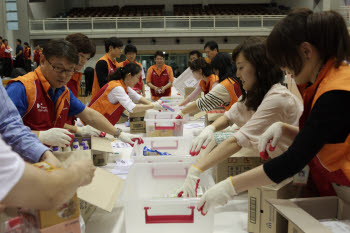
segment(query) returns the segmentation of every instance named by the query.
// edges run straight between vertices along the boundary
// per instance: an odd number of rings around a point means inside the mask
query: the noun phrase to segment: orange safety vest
[[[219,84],[223,85],[226,88],[230,95],[230,103],[228,106],[224,106],[224,107],[227,112],[231,107],[232,105],[238,101],[238,98],[242,95],[241,90],[239,85],[234,79],[228,78],[226,79]]]
[[[210,92],[212,88],[214,83],[217,82],[219,82],[219,77],[217,75],[213,74],[208,77],[208,81],[206,82],[203,80],[200,81],[200,85],[202,90],[204,93],[205,94],[209,93]]]
[[[124,108],[119,102],[116,104],[112,104],[108,99],[108,95],[115,87],[119,86],[123,87],[126,93],[127,94],[128,94],[126,85],[124,84],[123,80],[114,80],[109,82],[100,89],[89,105],[89,107],[99,112],[107,118],[110,122],[113,125],[117,123],[124,110]]]
[[[44,76],[41,71],[40,65],[35,71],[27,73],[26,75],[10,80],[9,84],[10,83],[18,81],[22,83],[25,87],[28,104],[27,112],[22,116],[23,123],[27,126],[31,128],[31,130],[39,130],[37,131],[47,130],[51,128],[63,128],[68,116],[70,105],[70,93],[66,85],[62,94],[54,104],[49,95],[48,92],[51,86]]]
[[[31,54],[29,46],[28,48],[25,48],[24,51],[24,58],[28,60],[31,60]]]
[[[312,179],[322,196],[335,195],[335,192],[332,186],[332,183],[346,186],[350,186],[350,133],[344,143],[330,144],[325,144],[322,148],[312,160],[309,164],[312,177]],[[321,70],[314,84],[305,89],[303,98],[304,102],[304,112],[300,119],[299,127],[302,128],[311,112],[314,105],[319,97],[323,95],[324,93],[335,90],[339,90],[350,91],[350,66],[344,62],[340,67],[336,68],[334,67],[335,63],[335,59],[331,58],[327,62]]]
[[[142,75],[140,75],[139,80],[139,82],[133,87],[133,91],[134,90],[140,94],[142,93],[142,88],[144,84],[142,79]],[[129,63],[131,62],[128,60],[123,61],[125,62],[118,63],[119,68],[120,67],[124,67]],[[135,61],[135,64],[139,65],[141,68],[142,70],[142,64],[139,63]]]
[[[107,53],[97,61],[103,60],[106,61],[106,62],[108,66],[109,75],[115,72],[116,70],[119,66],[116,60],[114,59],[112,60]],[[99,84],[96,71],[96,67],[95,66],[94,77],[94,78],[92,90],[92,98],[94,98],[94,97],[101,88],[99,85]]]
[[[35,48],[34,53],[34,62],[36,62],[39,66],[40,64],[40,55],[42,54],[42,50],[36,50]]]
[[[211,64],[211,59],[207,57],[204,58],[207,63],[210,64]]]

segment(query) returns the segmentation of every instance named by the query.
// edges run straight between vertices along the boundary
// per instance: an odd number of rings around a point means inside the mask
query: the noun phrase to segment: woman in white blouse
[[[142,68],[138,65],[134,63],[130,63],[123,67],[119,68],[109,77],[110,81],[106,85],[102,87],[91,102],[89,106],[99,112],[107,118],[113,125],[117,123],[125,108],[129,112],[133,113],[137,112],[141,112],[145,111],[149,109],[161,110],[162,106],[158,102],[152,103],[140,95],[132,89],[139,80],[141,73]]]
[[[199,159],[196,164],[191,167],[184,184],[178,192],[178,196],[187,196],[192,197],[196,196],[197,183],[201,173],[226,159],[244,147],[258,148],[259,136],[271,125],[275,122],[281,121],[293,125],[298,125],[298,121],[303,109],[301,101],[280,83],[283,79],[283,74],[279,67],[273,64],[266,54],[266,47],[262,39],[253,37],[246,40],[235,49],[232,56],[237,66],[237,75],[241,80],[245,91],[237,102],[223,116],[218,119],[211,125],[206,127],[194,141],[190,153],[198,155],[201,149],[206,147],[213,138],[214,132],[222,130],[229,126],[235,124],[241,128],[235,132],[232,137],[219,144],[213,151]],[[286,139],[280,141],[276,149],[269,152],[269,156],[273,157],[278,155],[287,149],[291,142]]]

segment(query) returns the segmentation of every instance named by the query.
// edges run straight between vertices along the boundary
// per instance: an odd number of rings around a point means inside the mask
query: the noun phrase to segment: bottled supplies
[[[80,149],[79,145],[73,145],[73,151],[80,150]]]
[[[89,150],[89,147],[85,145],[83,146],[83,150]]]
[[[73,139],[73,148],[75,144],[77,146],[79,147],[79,143],[78,139]]]
[[[63,152],[71,152],[72,150],[70,146],[66,147],[63,147]]]
[[[85,143],[83,142],[81,142],[80,145],[80,150],[84,150]]]
[[[82,141],[89,150],[89,148],[88,139],[84,138],[86,139],[82,139]]]
[[[55,146],[52,148],[53,152],[62,152],[62,151],[61,147]]]

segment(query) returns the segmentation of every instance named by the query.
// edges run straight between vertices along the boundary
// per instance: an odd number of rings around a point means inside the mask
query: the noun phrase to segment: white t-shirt
[[[24,160],[16,153],[12,151],[11,147],[6,144],[2,139],[0,136],[0,201],[5,198],[10,191],[15,186],[22,176],[24,172],[25,164]]]
[[[110,103],[114,104],[120,103],[127,111],[132,113],[136,105],[135,103],[138,103],[140,99],[142,96],[140,95],[130,87],[127,87],[128,95],[125,91],[123,87],[119,86],[117,86],[111,90],[107,97]]]
[[[243,102],[240,101],[242,97],[231,107],[229,111],[225,112],[225,116],[229,119],[232,124],[234,123],[240,127],[240,129],[232,135],[236,138],[238,144],[243,147],[252,147],[257,149],[260,136],[274,123],[280,121],[291,125],[298,126],[299,119],[303,111],[303,106],[301,101],[285,87],[280,84],[274,84],[267,93],[256,111],[249,111]],[[282,137],[278,143],[275,152],[267,151],[272,158],[279,155],[287,150],[292,141],[286,137]]]

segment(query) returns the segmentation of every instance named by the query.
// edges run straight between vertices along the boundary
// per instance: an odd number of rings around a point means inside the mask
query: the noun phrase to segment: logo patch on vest
[[[48,108],[44,106],[43,105],[42,103],[38,104],[40,103],[37,103],[37,110],[40,112],[48,112]]]

